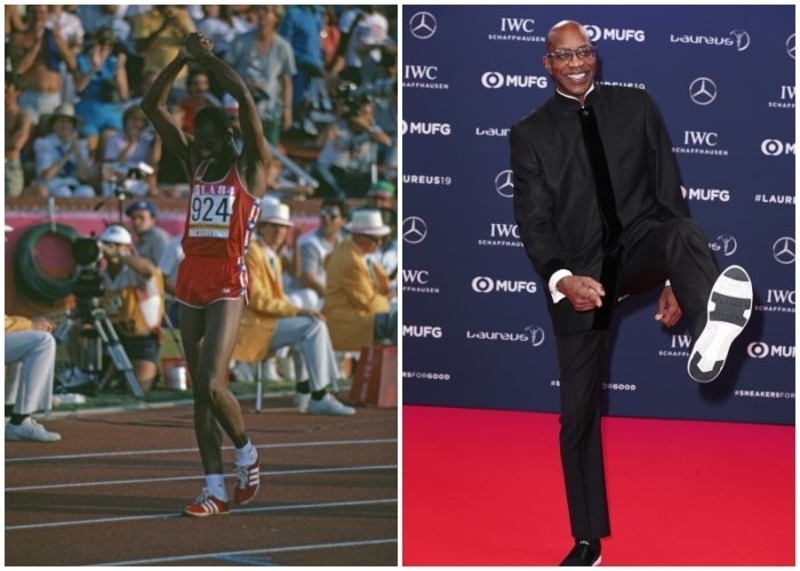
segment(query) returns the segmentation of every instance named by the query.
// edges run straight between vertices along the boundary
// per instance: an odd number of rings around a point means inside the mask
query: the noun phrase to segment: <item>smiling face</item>
[[[543,58],[543,65],[553,78],[559,91],[577,98],[583,102],[586,93],[593,83],[597,66],[597,60],[594,56],[583,59],[574,54],[568,61],[563,61],[559,58],[546,55]],[[562,50],[575,50],[579,48],[591,46],[591,42],[584,28],[576,22],[566,21],[555,25],[547,35],[546,49],[549,54]]]

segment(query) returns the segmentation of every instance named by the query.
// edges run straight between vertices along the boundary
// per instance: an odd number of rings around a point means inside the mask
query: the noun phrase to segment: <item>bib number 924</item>
[[[191,198],[190,213],[190,218],[192,222],[199,223],[227,224],[233,212],[233,205],[234,197],[230,196],[195,196]]]

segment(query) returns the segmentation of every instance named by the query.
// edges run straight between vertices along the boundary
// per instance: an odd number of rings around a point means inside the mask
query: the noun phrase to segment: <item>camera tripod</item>
[[[115,370],[123,375],[131,391],[135,397],[141,399],[145,396],[133,370],[132,364],[119,340],[118,336],[104,309],[97,307],[91,309],[87,320],[80,315],[68,318],[70,322],[76,322],[82,326],[90,325],[89,329],[83,326],[80,332],[80,341],[81,349],[79,357],[80,369],[89,375],[92,380],[97,384],[98,389],[102,389],[108,384]],[[105,347],[113,365],[109,370],[104,379],[100,379],[103,369],[103,347]],[[57,338],[63,338],[67,336],[66,330],[58,333]],[[71,329],[72,323],[66,329]]]

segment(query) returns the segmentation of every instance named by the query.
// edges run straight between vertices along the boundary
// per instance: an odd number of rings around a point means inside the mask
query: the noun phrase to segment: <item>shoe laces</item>
[[[210,492],[208,488],[203,488],[201,492],[197,497],[195,500],[195,503],[199,504],[204,502],[210,498],[211,496]]]
[[[241,489],[246,489],[248,485],[249,481],[249,474],[250,466],[245,466],[235,465],[235,471],[238,481],[238,487]]]

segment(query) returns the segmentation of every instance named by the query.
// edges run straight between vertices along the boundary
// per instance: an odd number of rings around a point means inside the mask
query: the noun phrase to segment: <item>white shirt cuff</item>
[[[556,283],[564,277],[573,275],[571,271],[565,269],[561,269],[553,273],[548,283],[549,290],[554,304],[559,302],[566,297],[560,292],[556,288]]]
[[[665,282],[664,287],[668,287],[671,286],[671,283],[669,279],[668,278]]]

